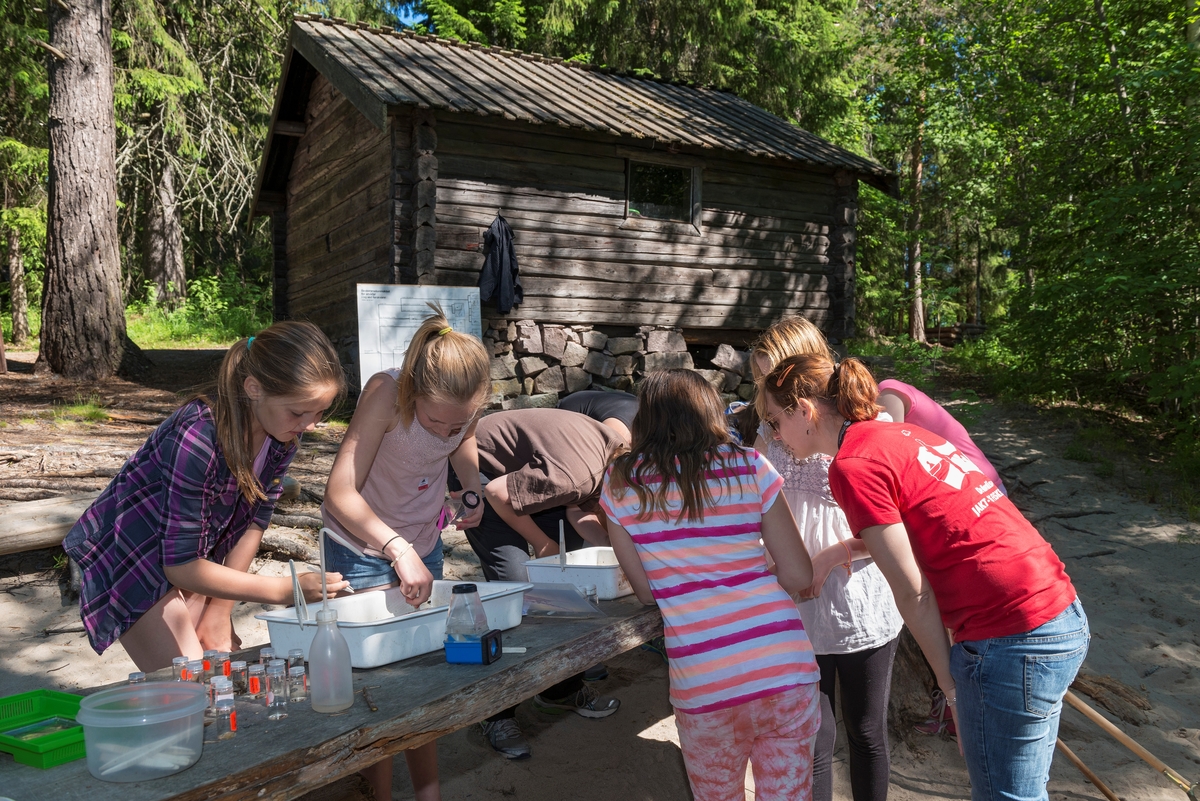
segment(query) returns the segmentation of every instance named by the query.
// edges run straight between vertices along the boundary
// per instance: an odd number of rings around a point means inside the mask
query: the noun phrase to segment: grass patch
[[[93,395],[85,399],[78,395],[74,403],[54,406],[53,418],[56,422],[63,421],[69,421],[89,423],[105,422],[109,419],[97,396]]]

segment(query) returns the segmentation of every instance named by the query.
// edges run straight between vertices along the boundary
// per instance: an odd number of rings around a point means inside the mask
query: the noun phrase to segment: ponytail
[[[794,408],[800,400],[825,403],[833,406],[844,419],[855,422],[875,419],[880,409],[877,403],[878,387],[866,365],[859,359],[849,357],[837,365],[826,355],[797,355],[780,361],[769,374],[759,379],[756,405],[761,416],[766,416],[765,400],[768,395],[782,408]]]
[[[489,357],[479,339],[453,329],[439,305],[429,303],[433,313],[425,319],[411,339],[404,358],[398,383],[397,406],[404,428],[410,427],[415,414],[415,405],[417,397],[426,397],[438,403],[481,406],[490,385]]]
[[[344,373],[335,351],[325,334],[311,322],[284,321],[276,323],[254,336],[234,344],[222,360],[214,393],[199,396],[210,408],[215,421],[218,439],[226,462],[236,481],[241,494],[250,502],[267,499],[262,484],[252,468],[256,454],[252,452],[253,406],[245,388],[246,379],[253,376],[268,396],[286,396],[300,394],[323,385],[337,387],[337,401],[344,396],[346,389]]]

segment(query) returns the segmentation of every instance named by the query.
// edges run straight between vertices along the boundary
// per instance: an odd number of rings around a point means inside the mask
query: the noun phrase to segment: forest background
[[[146,347],[170,341],[215,345],[251,333],[271,319],[268,221],[247,222],[248,206],[293,14],[310,13],[427,32],[727,89],[803,127],[896,170],[900,191],[893,197],[863,186],[859,220],[857,315],[864,347],[916,352],[924,346],[925,327],[967,322],[987,324],[987,335],[958,346],[946,357],[987,378],[989,389],[1021,398],[1103,405],[1151,420],[1197,462],[1200,421],[1200,29],[1196,0],[431,0],[391,6],[382,0],[112,0],[119,247],[123,296],[131,339]],[[3,183],[0,302],[5,340],[21,344],[38,338],[47,246],[48,63],[57,56],[48,39],[46,8],[62,0],[0,0],[0,179]]]

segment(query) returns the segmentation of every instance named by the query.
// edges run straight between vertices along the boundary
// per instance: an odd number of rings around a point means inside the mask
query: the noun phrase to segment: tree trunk
[[[112,375],[120,365],[127,343],[118,250],[111,12],[108,0],[70,0],[66,10],[56,3],[48,4],[50,43],[67,57],[49,59],[49,173],[44,311],[41,332],[41,356],[52,371],[71,378],[96,379]]]
[[[974,322],[977,325],[982,325],[982,232],[981,227],[977,227],[977,242],[975,264],[975,299]]]
[[[1131,109],[1125,84],[1121,71],[1117,51],[1107,21],[1103,0],[1093,0],[1095,10],[1097,14],[1100,29],[1102,32],[1113,76],[1115,91],[1130,140],[1131,151],[1130,155],[1132,168],[1136,179],[1141,183],[1144,179],[1138,154],[1141,144],[1135,132]]]
[[[16,228],[9,228],[7,234],[8,266],[10,286],[13,343],[19,346],[24,344],[29,339],[28,305],[19,232]]]
[[[144,251],[146,277],[155,284],[158,302],[174,306],[184,299],[186,290],[183,254],[183,237],[179,211],[176,201],[173,166],[169,160],[163,160],[158,183],[151,196],[146,222],[145,245]]]
[[[922,219],[921,198],[923,165],[922,158],[923,121],[919,121],[916,138],[911,149],[912,188],[910,194],[909,258],[912,298],[910,310],[909,333],[914,342],[926,343],[922,289],[921,254],[921,239]]]

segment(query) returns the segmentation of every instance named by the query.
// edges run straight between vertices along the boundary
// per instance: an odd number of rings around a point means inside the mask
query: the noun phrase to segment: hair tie
[[[451,326],[448,326],[441,329],[437,332],[439,336],[445,336],[453,330]]]
[[[783,382],[791,371],[795,365],[795,363],[789,364],[776,380],[776,387],[779,388],[781,387]]]
[[[249,350],[255,338],[255,336],[250,336],[247,341],[247,350]]]

